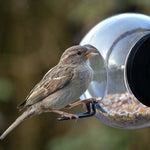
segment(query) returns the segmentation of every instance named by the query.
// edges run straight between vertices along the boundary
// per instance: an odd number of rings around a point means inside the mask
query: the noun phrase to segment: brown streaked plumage
[[[64,67],[57,65],[57,66],[50,70],[43,78],[33,89],[27,97],[25,101],[18,106],[17,108],[22,109],[26,106],[30,106],[42,100],[48,96],[49,95],[62,88],[66,85],[68,84],[71,79],[73,74],[72,72],[72,68],[70,66],[69,68],[65,66],[66,67]]]
[[[0,138],[1,140],[5,138],[12,130],[22,122],[27,119],[34,116],[35,115],[45,112],[54,112],[71,118],[72,116],[77,117],[75,115],[63,112],[59,110],[72,103],[82,95],[88,87],[88,86],[92,79],[93,73],[93,72],[87,61],[89,57],[93,57],[98,54],[98,52],[95,48],[90,46],[91,45],[82,46],[76,45],[78,46],[73,46],[67,49],[62,55],[58,64],[46,73],[44,77],[42,79],[33,89],[29,94],[24,102],[19,105],[18,108],[21,109],[27,107],[27,110],[19,117],[16,120],[1,136]]]

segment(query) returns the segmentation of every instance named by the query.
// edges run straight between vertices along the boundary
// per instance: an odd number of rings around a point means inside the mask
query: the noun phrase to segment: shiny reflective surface
[[[127,66],[128,62],[132,60],[132,57],[129,58],[131,52],[135,51],[142,51],[142,48],[135,46],[140,43],[142,38],[150,34],[150,17],[139,14],[127,13],[125,14],[117,15],[109,18],[101,22],[91,29],[83,39],[80,44],[82,45],[86,44],[90,44],[98,49],[101,55],[99,58],[94,59],[90,62],[93,67],[95,74],[94,79],[89,88],[82,97],[83,98],[97,97],[98,100],[101,96],[103,98],[99,103],[107,113],[102,112],[97,108],[96,117],[101,120],[105,123],[114,127],[126,129],[136,129],[145,127],[150,126],[150,108],[142,104],[137,97],[133,91],[132,87],[133,85],[129,84],[129,79],[127,76]],[[133,79],[139,71],[132,73]],[[150,55],[146,57],[150,59]],[[145,43],[149,46],[150,43]],[[150,102],[150,99],[145,100]],[[137,61],[141,63],[143,61]]]
[[[131,89],[131,90],[135,96],[141,103],[145,104],[145,105],[150,107],[150,93],[149,95],[150,87],[150,34],[144,36],[134,47],[130,53],[128,59],[127,66],[126,64],[127,76],[128,83]]]

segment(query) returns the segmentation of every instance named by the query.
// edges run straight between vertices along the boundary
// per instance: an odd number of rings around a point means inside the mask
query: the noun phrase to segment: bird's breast
[[[75,92],[78,92],[79,93],[79,97],[83,94],[88,87],[93,77],[93,71],[90,66],[86,65],[84,65],[84,66],[76,68],[76,70],[74,72],[74,76],[72,82],[73,87],[74,85]]]
[[[63,88],[52,94],[48,97],[45,100],[46,105],[44,106],[48,106],[51,109],[59,109],[63,108],[69,104],[73,103],[74,102],[85,92],[88,87],[90,82],[91,82],[93,75],[92,69],[90,67],[86,66],[82,67],[78,67],[74,69],[74,74],[70,82]]]

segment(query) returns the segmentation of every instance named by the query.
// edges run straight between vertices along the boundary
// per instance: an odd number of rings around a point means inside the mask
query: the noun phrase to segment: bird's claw
[[[76,116],[79,118],[83,118],[90,117],[94,115],[95,115],[96,111],[95,106],[96,103],[99,103],[97,101],[94,101],[86,103],[87,111],[86,113],[81,114],[77,114],[73,116],[72,114],[71,118],[72,116],[71,120],[72,119],[77,119]],[[69,120],[70,120],[70,118],[71,117],[66,115],[62,116],[64,117],[58,118],[58,121]]]
[[[65,113],[61,115],[61,118],[69,118],[69,120],[73,119],[77,119],[80,118],[76,115],[64,112]]]

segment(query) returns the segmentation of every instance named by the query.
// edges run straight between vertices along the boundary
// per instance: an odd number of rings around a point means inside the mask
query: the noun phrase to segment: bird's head
[[[98,50],[94,47],[90,45],[86,45],[82,46],[76,45],[78,46],[73,46],[65,50],[65,51],[62,55],[60,59],[60,63],[65,64],[76,64],[74,65],[78,64],[85,63],[88,59],[97,55],[99,55]]]

